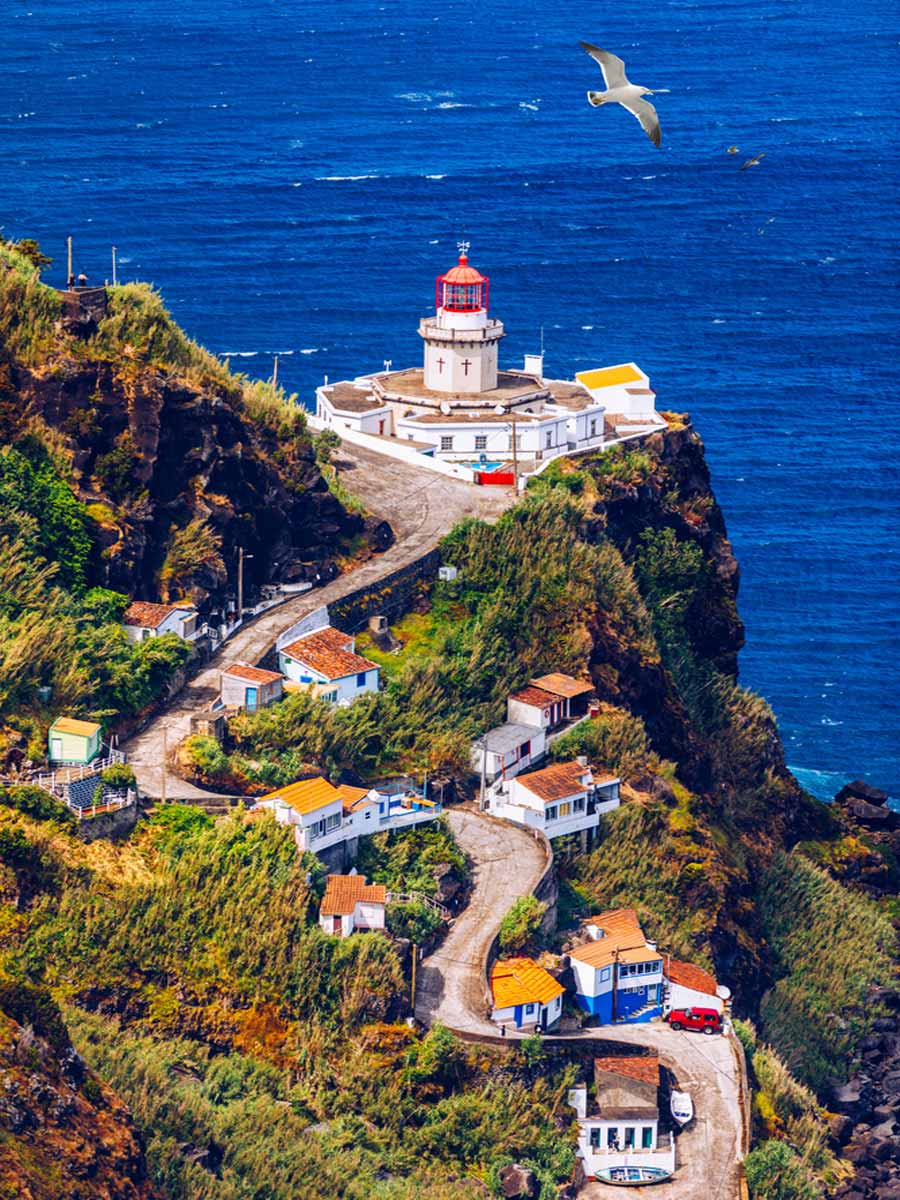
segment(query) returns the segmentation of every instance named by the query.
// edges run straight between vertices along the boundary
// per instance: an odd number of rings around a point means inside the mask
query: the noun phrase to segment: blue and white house
[[[334,704],[350,702],[366,692],[376,692],[379,686],[380,669],[377,664],[355,653],[355,638],[327,625],[301,635],[295,640],[279,649],[279,668],[285,677],[295,683],[305,686],[328,702]]]
[[[662,1013],[663,961],[655,943],[645,939],[634,909],[617,909],[604,912],[588,919],[583,925],[591,940],[571,950],[569,955],[575,979],[576,1002],[585,1013],[598,1018],[600,1024],[646,1022]]]

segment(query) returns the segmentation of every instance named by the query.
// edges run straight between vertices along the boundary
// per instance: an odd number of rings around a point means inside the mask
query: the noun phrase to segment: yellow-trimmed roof
[[[92,722],[66,717],[58,717],[51,726],[51,731],[78,735],[87,737],[91,737],[99,731],[101,727],[99,723]]]
[[[342,793],[323,777],[315,777],[305,780],[299,781],[263,796],[257,803],[279,800],[288,805],[303,816],[335,801],[342,801]]]
[[[520,957],[496,962],[491,971],[491,984],[494,1008],[504,1008],[537,1002],[545,1005],[566,990],[552,975],[529,958]]]
[[[335,789],[341,797],[344,814],[347,814],[375,803],[366,799],[369,793],[369,789],[356,787],[350,785],[342,784]]]
[[[587,388],[592,390],[629,383],[643,382],[644,378],[634,364],[628,363],[576,373],[576,379]]]

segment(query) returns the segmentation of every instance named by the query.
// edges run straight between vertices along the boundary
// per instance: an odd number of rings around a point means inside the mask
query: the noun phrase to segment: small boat
[[[609,1184],[621,1186],[639,1186],[667,1181],[672,1177],[672,1173],[661,1168],[642,1166],[626,1166],[605,1167],[598,1169],[595,1177],[598,1181]]]
[[[689,1094],[681,1091],[673,1090],[670,1099],[670,1109],[673,1120],[680,1126],[684,1126],[692,1120],[694,1113],[692,1100]]]

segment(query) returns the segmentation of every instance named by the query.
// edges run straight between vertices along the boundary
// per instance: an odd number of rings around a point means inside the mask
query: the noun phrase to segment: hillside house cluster
[[[588,1179],[596,1178],[599,1169],[623,1166],[656,1167],[668,1172],[675,1170],[675,1147],[670,1134],[660,1132],[659,1098],[661,1081],[658,1053],[650,1049],[642,1054],[596,1057],[594,1062],[592,1095],[586,1083],[570,1090],[569,1102],[575,1108],[578,1121],[578,1153]]]
[[[731,992],[700,967],[664,956],[653,942],[645,938],[634,909],[614,909],[592,916],[581,923],[584,941],[567,952],[574,981],[573,1000],[583,1013],[601,1025],[645,1022],[676,1009],[693,1007],[710,1008],[722,1015]],[[491,971],[492,1021],[518,1029],[530,1026],[548,1030],[561,1016],[563,987],[554,976],[525,957],[496,962]],[[551,1011],[545,1006],[559,995],[559,1005]],[[506,1001],[513,993],[516,998],[514,1012]]]
[[[402,782],[388,782],[368,789],[342,785],[334,786],[325,777],[317,776],[276,789],[256,802],[253,808],[271,810],[279,822],[292,828],[297,846],[302,851],[320,852],[367,835],[406,828],[432,821],[442,813],[442,805],[426,796],[425,792]]]
[[[507,723],[489,731],[474,743],[472,750],[472,765],[476,771],[483,774],[487,784],[509,779],[542,760],[549,746],[556,737],[587,716],[594,689],[592,684],[561,673],[552,673],[532,680],[527,686],[507,697]]]

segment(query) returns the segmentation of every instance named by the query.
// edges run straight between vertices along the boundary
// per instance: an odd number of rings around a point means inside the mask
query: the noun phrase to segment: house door
[[[51,758],[56,761],[62,760],[62,739],[54,736],[51,740]]]
[[[333,923],[332,934],[340,936],[342,929],[341,916],[333,916]]]
[[[258,689],[254,687],[247,687],[245,690],[245,707],[248,712],[256,712],[258,705]]]

